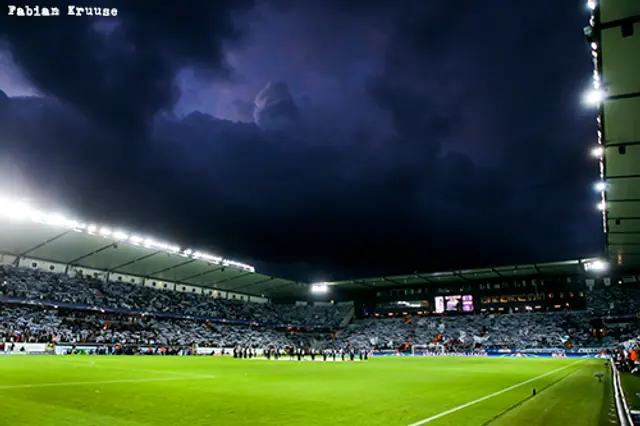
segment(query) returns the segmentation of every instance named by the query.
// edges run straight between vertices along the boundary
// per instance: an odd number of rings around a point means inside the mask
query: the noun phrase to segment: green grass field
[[[631,410],[640,410],[640,376],[635,374],[627,373],[620,373],[620,377],[622,385],[623,390],[628,404]]]
[[[120,426],[172,424],[187,425],[415,425],[546,425],[611,426],[609,382],[599,383],[592,375],[597,372],[608,373],[603,361],[593,360],[490,358],[450,358],[406,357],[373,358],[367,362],[339,363],[251,360],[205,357],[0,356],[0,424],[43,425],[97,425]],[[538,395],[530,397],[535,387]]]

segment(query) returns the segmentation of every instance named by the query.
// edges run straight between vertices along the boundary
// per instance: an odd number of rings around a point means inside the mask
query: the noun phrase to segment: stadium
[[[594,62],[593,88],[584,99],[598,109],[596,145],[585,142],[599,168],[598,190],[606,244],[601,257],[400,275],[308,284],[262,273],[253,266],[234,259],[119,228],[116,224],[96,223],[51,212],[19,199],[0,199],[0,424],[93,425],[205,424],[306,425],[561,425],[640,425],[640,145],[640,3],[636,0],[590,0],[591,19],[583,31]]]

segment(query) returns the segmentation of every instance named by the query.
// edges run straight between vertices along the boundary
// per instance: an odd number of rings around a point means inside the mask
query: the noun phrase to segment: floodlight
[[[599,181],[601,182],[597,182],[594,186],[595,190],[599,192],[605,191],[607,188],[607,184],[603,181]]]
[[[606,204],[603,202],[599,203],[597,205],[598,210],[604,211],[606,208]]]
[[[600,260],[593,260],[595,261],[584,263],[584,267],[586,271],[600,272],[605,271],[607,270],[609,266],[607,262]]]
[[[104,227],[100,229],[99,233],[103,236],[109,236],[113,233],[112,232],[109,228],[105,227]]]
[[[599,158],[603,156],[604,154],[604,149],[601,147],[596,147],[591,151],[591,155],[594,157]]]
[[[136,245],[141,245],[147,248],[178,254],[196,259],[202,259],[211,263],[222,264],[255,273],[255,268],[250,265],[213,255],[188,249],[184,250],[178,245],[160,242],[150,238],[132,235],[127,232],[93,224],[87,224],[71,219],[60,214],[44,212],[36,209],[21,201],[8,198],[0,197],[0,215],[14,220],[28,220],[42,224],[67,228],[76,232],[85,232],[91,235],[98,235],[104,238],[127,242]]]
[[[605,100],[605,92],[599,89],[594,89],[587,92],[584,97],[584,102],[587,104],[592,105],[596,105],[600,103]]]
[[[2,213],[6,216],[12,219],[26,219],[32,215],[32,209],[27,205],[23,203],[19,202],[10,202],[3,206]]]
[[[56,226],[63,226],[67,223],[67,219],[63,216],[60,214],[51,214],[45,216],[45,222],[48,224]]]
[[[123,240],[127,240],[129,239],[129,235],[126,232],[117,230],[113,233],[113,237],[114,239],[122,241]]]
[[[312,284],[311,288],[311,292],[314,293],[318,294],[321,293],[327,293],[328,291],[328,287],[326,283],[321,283],[319,284]]]
[[[591,10],[595,10],[595,9],[597,6],[597,4],[595,0],[588,0],[587,5],[587,7]]]
[[[129,241],[132,243],[137,245],[143,243],[144,239],[143,237],[135,235],[133,235],[129,237]]]

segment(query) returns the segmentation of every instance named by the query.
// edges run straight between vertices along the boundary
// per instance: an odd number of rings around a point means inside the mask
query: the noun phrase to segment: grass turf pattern
[[[597,372],[608,373],[602,360],[514,358],[432,358],[426,357],[374,358],[366,362],[313,362],[246,360],[211,357],[6,356],[0,359],[0,425],[98,425],[121,426],[175,424],[202,425],[364,425],[407,426],[413,424],[474,426],[483,425],[566,425],[599,426],[612,424],[607,416],[610,382],[599,383],[592,375]],[[531,397],[533,387],[539,392],[535,397]]]

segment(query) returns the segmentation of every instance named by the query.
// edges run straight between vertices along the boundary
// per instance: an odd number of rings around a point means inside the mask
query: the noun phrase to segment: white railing
[[[634,424],[627,402],[625,398],[620,379],[620,375],[613,359],[611,359],[610,362],[613,380],[614,395],[616,410],[620,426],[633,426]]]

